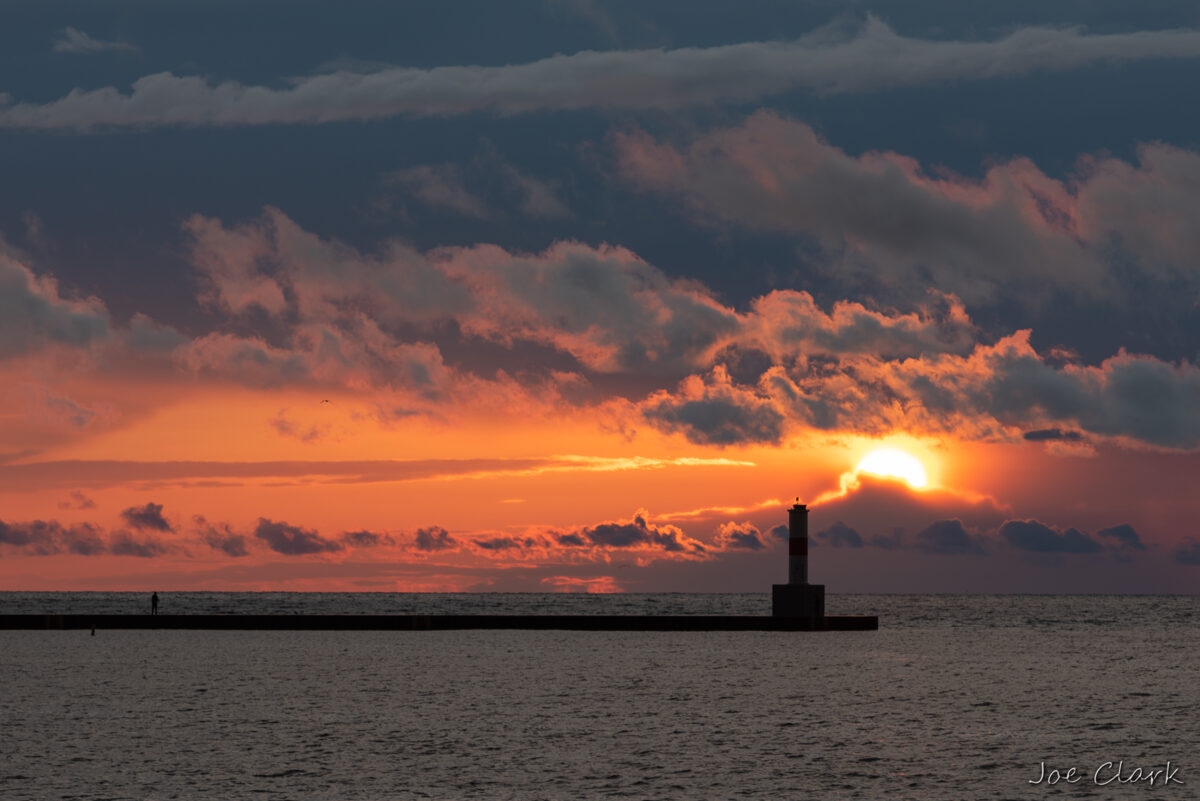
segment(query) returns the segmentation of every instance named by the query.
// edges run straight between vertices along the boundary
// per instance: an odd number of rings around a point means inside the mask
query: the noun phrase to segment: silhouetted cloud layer
[[[815,533],[815,539],[821,542],[826,542],[835,547],[861,548],[865,544],[859,532],[850,527],[841,521],[837,521],[830,526]]]
[[[511,114],[556,110],[666,109],[720,103],[742,104],[794,90],[832,94],[1010,77],[1096,65],[1165,58],[1193,58],[1200,55],[1200,32],[1187,29],[1092,35],[1073,28],[1026,27],[995,41],[919,40],[900,36],[881,20],[869,15],[860,29],[849,33],[831,26],[790,42],[755,42],[703,48],[587,51],[508,66],[442,66],[429,69],[390,67],[367,73],[345,70],[290,79],[284,88],[243,84],[232,80],[213,85],[201,77],[158,73],[137,79],[128,94],[112,86],[89,90],[78,89],[47,103],[11,103],[0,111],[0,128],[87,130],[110,127],[261,125],[279,123],[319,123],[403,116],[440,116],[484,112]],[[74,30],[62,44],[76,52],[115,47]]]
[[[433,526],[425,528],[419,528],[414,534],[414,544],[417,550],[424,551],[436,551],[445,550],[456,546],[457,542],[445,529],[438,526]]]
[[[954,519],[935,521],[917,533],[915,547],[920,551],[927,553],[952,555],[971,554],[983,554],[985,550],[979,538],[971,535],[965,530],[961,521]]]
[[[164,532],[170,532],[175,529],[163,516],[163,505],[149,502],[143,506],[127,508],[121,512],[121,516],[124,521],[135,528],[141,530],[154,530]]]
[[[179,560],[237,559],[239,564],[260,564],[264,558],[319,562],[322,570],[349,570],[366,553],[370,564],[391,564],[398,570],[466,573],[529,589],[545,575],[564,577],[547,583],[562,589],[613,591],[628,583],[595,574],[616,565],[651,571],[638,575],[664,574],[682,563],[707,564],[711,570],[752,569],[781,562],[788,531],[783,524],[767,527],[785,513],[784,507],[769,503],[741,510],[752,519],[728,520],[735,508],[676,515],[693,521],[686,530],[638,510],[631,517],[563,528],[533,526],[517,531],[468,531],[452,534],[439,525],[402,532],[358,529],[327,537],[316,529],[263,517],[244,534],[228,523],[212,523],[199,514],[192,517],[192,525],[164,540],[161,529],[105,531],[94,523],[63,524],[39,520],[20,523],[0,522],[0,556],[105,556]],[[1059,564],[1062,557],[1078,560],[1106,556],[1121,564],[1153,554],[1129,523],[1102,528],[1093,536],[1074,528],[1061,528],[1033,519],[1005,519],[993,502],[937,490],[915,491],[895,481],[864,479],[861,483],[812,505],[813,544],[868,553],[870,549],[896,552],[898,557],[962,557],[1003,559],[1005,551]],[[1196,541],[1189,539],[1175,547],[1168,558],[1181,565],[1200,564]],[[165,519],[159,504],[147,504],[158,517]],[[500,579],[511,571],[526,578]],[[633,573],[621,575],[638,582]]]
[[[769,547],[762,534],[756,526],[748,522],[730,522],[720,525],[714,544],[720,550],[736,550],[759,551]]]
[[[705,554],[706,548],[702,543],[686,535],[680,528],[667,524],[652,524],[644,510],[640,510],[630,520],[606,522],[582,528],[574,532],[592,545],[611,548],[647,548],[668,553]]]
[[[1083,555],[1106,554],[1124,563],[1149,551],[1138,532],[1128,523],[1099,529],[1094,536],[1075,528],[1059,528],[1034,519],[1013,519],[991,499],[966,497],[949,490],[913,490],[901,481],[860,475],[842,494],[816,502],[812,509],[813,541],[838,547],[909,550],[938,555],[994,555],[1008,549],[1026,553]]]
[[[1172,555],[1174,560],[1180,564],[1191,566],[1200,566],[1200,540],[1193,538],[1188,538],[1182,545],[1175,549]]]
[[[340,551],[343,546],[338,542],[324,538],[317,531],[270,520],[266,518],[260,518],[253,534],[257,538],[264,541],[273,550],[284,555],[302,555]]]
[[[1103,546],[1087,534],[1073,528],[1060,532],[1036,520],[1013,520],[1007,522],[1000,528],[999,533],[1011,546],[1020,550],[1048,553],[1087,554],[1099,552]]]
[[[214,550],[219,551],[230,557],[241,557],[249,555],[250,551],[246,536],[233,531],[228,523],[210,524],[203,516],[197,515],[193,518],[196,528],[196,533],[204,543]]]
[[[1034,442],[1053,441],[1078,442],[1084,439],[1083,435],[1080,431],[1066,430],[1055,428],[1026,431],[1022,436],[1025,440]]]
[[[1109,540],[1115,541],[1114,546],[1122,550],[1139,551],[1145,551],[1146,547],[1142,542],[1137,531],[1128,523],[1098,530],[1096,534],[1100,541]]]
[[[117,556],[133,556],[147,558],[161,556],[169,552],[170,548],[165,544],[151,537],[137,536],[125,531],[117,531],[110,536],[108,543],[108,552]]]
[[[46,556],[59,554],[133,556],[144,558],[181,555],[190,556],[189,543],[197,543],[230,557],[244,557],[252,554],[251,539],[235,531],[229,523],[210,523],[204,516],[194,515],[188,537],[167,541],[154,537],[153,532],[174,533],[175,529],[166,522],[161,504],[148,503],[145,507],[131,507],[121,513],[122,519],[142,534],[118,528],[107,535],[100,526],[90,523],[64,525],[54,521],[35,521],[11,524],[0,521],[0,544],[15,547],[28,554]],[[387,533],[363,530],[346,532],[337,540],[324,538],[315,530],[260,518],[251,535],[273,552],[289,556],[304,556],[340,552],[347,548],[362,549],[390,548],[396,546],[396,539]]]
[[[0,520],[0,543],[21,548],[29,553],[37,555],[52,555],[60,553],[68,553],[80,555],[92,555],[105,552],[106,546],[100,536],[101,531],[98,527],[85,523],[65,526],[55,521],[36,520],[22,523],[6,523]]]
[[[86,556],[97,556],[107,554],[122,556],[154,557],[164,555],[170,550],[169,546],[151,537],[137,537],[124,530],[118,530],[105,540],[101,527],[88,523],[65,525],[53,520],[47,521],[36,520],[11,524],[0,520],[0,545],[14,546],[29,555],[48,556],[63,554]]]
[[[382,532],[374,532],[367,530],[360,530],[349,532],[344,532],[339,541],[347,547],[360,548],[369,548],[394,545],[396,540],[389,534]]]

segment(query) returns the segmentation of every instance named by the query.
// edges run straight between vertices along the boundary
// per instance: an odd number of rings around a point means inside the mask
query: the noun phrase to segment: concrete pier
[[[312,614],[275,615],[265,614],[225,615],[73,614],[0,615],[0,630],[130,629],[332,631],[400,631],[489,629],[500,630],[655,631],[861,631],[878,629],[878,619],[873,616],[837,616],[803,617],[696,615],[657,616],[641,615],[338,615]]]
[[[772,616],[680,615],[522,615],[288,614],[205,614],[183,615],[138,614],[0,614],[0,630],[117,629],[390,631],[489,629],[501,630],[658,631],[865,631],[878,629],[878,617],[861,615],[825,615],[825,585],[808,584],[808,508],[797,501],[789,511],[788,583],[772,586]]]

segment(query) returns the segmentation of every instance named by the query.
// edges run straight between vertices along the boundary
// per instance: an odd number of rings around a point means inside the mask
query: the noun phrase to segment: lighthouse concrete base
[[[801,617],[819,619],[824,617],[825,586],[809,584],[777,584],[772,586],[772,617]]]

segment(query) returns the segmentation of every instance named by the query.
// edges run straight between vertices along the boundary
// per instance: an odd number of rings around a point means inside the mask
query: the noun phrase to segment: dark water
[[[879,632],[780,633],[762,632],[256,632],[120,631],[0,632],[0,799],[259,799],[815,799],[1200,798],[1200,632],[1200,597],[928,596],[832,596],[829,612],[879,614]],[[567,595],[219,594],[163,594],[164,612],[454,612],[756,614],[767,611],[766,595]],[[0,593],[0,612],[141,612],[147,604],[145,595]],[[1096,768],[1123,760],[1122,778],[1171,763],[1182,783],[1093,783]],[[1044,760],[1052,768],[1078,767],[1079,783],[1031,786]]]

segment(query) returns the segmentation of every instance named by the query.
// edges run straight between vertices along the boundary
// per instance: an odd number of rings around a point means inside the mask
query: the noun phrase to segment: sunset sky
[[[785,508],[797,498],[811,506],[810,577],[832,592],[1195,592],[1200,586],[1200,199],[1200,11],[1188,3],[753,2],[521,2],[5,2],[0,61],[0,590],[763,591],[786,578]],[[855,468],[881,448],[911,456],[926,473],[926,486]]]

